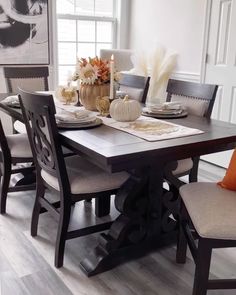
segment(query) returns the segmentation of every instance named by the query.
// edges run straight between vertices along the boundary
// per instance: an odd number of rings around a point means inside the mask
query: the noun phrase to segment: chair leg
[[[65,243],[67,239],[68,226],[69,226],[71,210],[71,204],[68,200],[65,205],[65,202],[64,205],[64,209],[62,206],[60,209],[60,213],[59,224],[57,234],[56,244],[55,255],[55,267],[59,268],[63,266],[64,253],[65,247]]]
[[[184,264],[186,262],[187,246],[187,241],[184,234],[183,229],[180,223],[179,225],[179,229],[177,245],[176,260],[176,262],[180,264]]]
[[[95,215],[98,217],[102,217],[108,215],[110,212],[110,198],[111,198],[110,194],[106,195],[105,193],[104,196],[99,197],[95,199]]]
[[[11,175],[11,160],[10,158],[8,162],[8,160],[4,161],[3,166],[3,170],[1,182],[1,187],[0,204],[0,212],[1,214],[5,214],[6,212],[6,204],[9,187]]]
[[[198,157],[194,157],[193,159],[192,157],[193,163],[193,167],[190,172],[189,177],[189,182],[197,182],[198,180],[198,172],[199,162],[200,158]]]
[[[210,264],[211,260],[212,248],[207,240],[203,239],[200,238],[199,240],[197,256],[196,263],[196,267],[194,280],[194,284],[193,291],[192,295],[206,295],[207,293],[207,287],[209,276]]]
[[[37,184],[36,187],[36,196],[33,210],[32,214],[31,225],[31,236],[37,236],[38,224],[40,212],[41,206],[40,202],[40,198],[42,198],[43,197],[45,193],[45,189],[43,185],[41,184]]]

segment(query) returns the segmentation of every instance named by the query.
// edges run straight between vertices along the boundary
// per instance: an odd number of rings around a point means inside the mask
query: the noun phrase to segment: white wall
[[[130,29],[130,40],[129,47],[133,49],[142,50],[147,50],[156,46],[157,43],[160,43],[166,47],[175,51],[179,54],[178,61],[177,71],[185,73],[194,76],[199,77],[201,64],[204,29],[205,11],[206,0],[131,0],[131,6]]]

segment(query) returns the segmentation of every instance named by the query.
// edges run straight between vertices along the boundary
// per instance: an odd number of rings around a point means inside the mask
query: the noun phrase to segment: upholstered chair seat
[[[74,194],[88,194],[117,189],[129,178],[129,174],[125,172],[111,174],[106,172],[97,166],[93,164],[85,159],[81,157],[76,156],[72,156],[65,159],[66,166],[70,185],[71,193]],[[44,181],[52,187],[58,191],[59,191],[59,185],[57,177],[53,176],[42,169],[41,171],[41,175]]]
[[[236,247],[236,216],[235,212],[236,206],[236,191],[223,188],[216,183],[198,182],[184,185],[178,190],[182,199],[181,208],[181,213],[179,217],[179,231],[177,247],[176,260],[179,263],[186,263],[187,245],[188,245],[196,266],[195,271],[192,295],[206,295],[208,290],[231,289],[236,289],[236,278],[211,278],[210,273],[212,250],[219,248],[229,248]]]
[[[180,188],[180,192],[182,199],[189,214],[196,230],[201,237],[215,239],[229,239],[236,240],[236,216],[235,212],[236,204],[236,192],[222,188],[215,183],[190,183],[192,184],[185,185]]]
[[[10,151],[12,157],[27,158],[32,157],[31,147],[30,146],[27,134],[26,133],[24,134],[18,134],[10,135],[6,136],[6,137]]]
[[[16,120],[13,124],[13,126],[14,130],[18,132],[19,133],[24,133],[28,132],[26,130],[25,124],[21,122],[18,120]]]
[[[172,171],[173,175],[178,176],[176,175],[181,175],[188,171],[192,169],[193,165],[193,161],[192,158],[186,158],[188,159],[178,160],[177,163],[177,168]]]

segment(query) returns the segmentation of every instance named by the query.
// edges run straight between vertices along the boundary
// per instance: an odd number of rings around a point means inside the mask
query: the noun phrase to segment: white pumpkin
[[[139,102],[135,100],[129,99],[128,95],[126,95],[124,99],[116,99],[113,101],[112,102],[110,106],[110,116],[117,121],[125,122],[126,121],[133,121],[137,119],[141,114],[142,111],[141,106]]]

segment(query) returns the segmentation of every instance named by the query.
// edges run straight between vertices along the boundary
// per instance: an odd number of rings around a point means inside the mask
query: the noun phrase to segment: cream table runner
[[[202,130],[187,127],[175,124],[165,121],[151,118],[142,116],[134,122],[118,122],[111,118],[102,118],[104,124],[113,128],[118,129],[149,141],[156,141],[188,136],[204,133]]]

